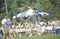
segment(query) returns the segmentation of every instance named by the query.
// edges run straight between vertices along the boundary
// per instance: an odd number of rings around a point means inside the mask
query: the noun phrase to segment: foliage
[[[60,0],[7,0],[7,5],[8,7],[7,6],[8,10],[9,14],[11,19],[13,15],[11,15],[15,12],[19,13],[25,10],[29,7],[36,8],[36,9],[40,9],[45,12],[48,12],[49,9],[51,12],[51,16],[50,14],[49,19],[60,18],[60,14],[59,16],[60,12]],[[5,5],[5,0],[0,0],[0,14],[4,13],[3,14],[6,12],[5,8],[6,10]]]

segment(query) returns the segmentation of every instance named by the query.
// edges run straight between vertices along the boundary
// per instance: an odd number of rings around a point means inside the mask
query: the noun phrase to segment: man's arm
[[[4,29],[4,20],[2,20],[2,26]]]

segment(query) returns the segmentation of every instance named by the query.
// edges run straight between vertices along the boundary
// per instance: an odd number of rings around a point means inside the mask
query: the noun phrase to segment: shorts
[[[4,27],[5,33],[9,32],[9,27]]]
[[[4,35],[3,34],[3,31],[1,29],[0,31],[0,36]]]

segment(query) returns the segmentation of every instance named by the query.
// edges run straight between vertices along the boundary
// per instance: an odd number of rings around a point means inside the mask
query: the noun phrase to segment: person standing
[[[8,16],[8,14],[6,14],[5,13],[4,18],[2,21],[2,26],[4,27],[5,33],[9,32],[9,28],[11,24],[11,22]]]
[[[0,21],[0,39],[2,39],[2,37],[4,33],[4,27],[3,29],[2,25]]]

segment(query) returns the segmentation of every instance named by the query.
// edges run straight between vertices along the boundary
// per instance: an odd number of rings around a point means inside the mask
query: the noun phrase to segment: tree
[[[5,1],[4,0],[0,0],[0,12],[1,14],[5,12]]]
[[[51,10],[51,14],[49,18],[53,18],[51,19],[58,17],[60,17],[59,13],[60,15],[60,0],[7,0],[8,11],[10,16],[12,17],[12,15],[14,12],[18,12],[18,13],[23,11],[27,9],[27,7],[32,7],[33,8],[40,9],[45,12],[48,12],[48,10]],[[5,0],[0,0],[0,12],[1,14],[6,12],[5,7]],[[19,10],[19,8],[24,8],[21,10]]]

